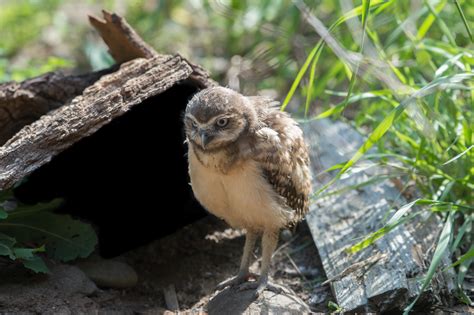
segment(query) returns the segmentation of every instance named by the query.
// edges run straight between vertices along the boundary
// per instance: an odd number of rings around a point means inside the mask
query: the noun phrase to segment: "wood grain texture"
[[[418,280],[426,271],[442,226],[437,217],[425,210],[413,220],[396,228],[367,248],[353,255],[348,254],[345,250],[370,233],[376,231],[401,206],[407,203],[391,180],[384,180],[373,184],[353,189],[318,200],[311,205],[307,221],[322,260],[325,271],[338,304],[347,311],[383,311],[396,308],[401,309],[419,292],[420,284]],[[364,141],[361,135],[345,123],[320,120],[302,125],[307,140],[311,147],[310,154],[313,173],[317,174],[335,164],[345,162],[350,159]],[[435,301],[448,297],[454,289],[452,272],[439,272],[433,284],[420,301]],[[339,181],[334,189],[340,189],[375,178],[382,172],[374,165],[368,165],[364,162],[369,167]],[[315,191],[333,176],[326,173],[314,177]],[[451,262],[446,255],[443,262],[445,267]]]
[[[174,85],[188,78],[193,72],[192,67],[183,59],[179,56],[160,55],[150,59],[136,59],[122,65],[118,71],[104,76],[94,84],[85,89],[83,94],[73,99],[69,105],[60,107],[43,116],[31,124],[26,126],[11,138],[0,150],[0,190],[9,188],[16,182],[50,160],[54,156],[81,139],[92,134],[113,119],[123,114],[135,105],[170,88]]]
[[[75,97],[81,94],[86,87],[92,84],[105,74],[114,71],[114,67],[100,71],[81,75],[69,75],[62,71],[51,72],[19,83],[15,82],[11,82],[0,84],[0,145],[3,144],[24,126],[34,121],[51,110],[67,104]]]
[[[154,49],[145,42],[127,22],[126,20],[117,14],[102,10],[103,19],[89,15],[89,20],[91,24],[100,34],[102,38],[109,48],[110,53],[118,64],[129,61],[136,58],[151,58],[159,54]]]

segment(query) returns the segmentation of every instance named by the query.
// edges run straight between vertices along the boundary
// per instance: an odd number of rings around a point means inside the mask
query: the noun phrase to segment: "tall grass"
[[[352,124],[361,130],[366,130],[367,139],[352,158],[345,163],[333,166],[330,170],[339,170],[336,176],[327,184],[316,192],[316,197],[324,192],[361,159],[368,158],[367,153],[371,147],[377,146],[379,154],[369,156],[388,168],[396,162],[400,178],[405,184],[405,189],[414,186],[422,196],[401,207],[383,227],[352,246],[349,251],[354,253],[368,246],[397,226],[413,218],[410,210],[415,204],[440,216],[445,223],[435,247],[431,263],[422,284],[422,291],[426,289],[441,261],[441,257],[447,253],[457,260],[451,267],[458,267],[458,299],[466,304],[472,303],[462,288],[463,279],[474,258],[472,223],[474,216],[474,74],[471,67],[474,63],[474,54],[469,23],[459,2],[435,1],[424,1],[410,12],[405,1],[362,1],[361,5],[344,14],[327,30],[323,23],[300,1],[296,3],[306,20],[322,38],[315,46],[300,70],[282,106],[283,110],[297,91],[297,86],[304,82],[305,75],[309,76],[308,84],[305,88],[306,98],[304,112],[308,114],[317,70],[315,66],[326,42],[335,56],[332,62],[343,64],[333,76],[344,79],[344,72],[349,68],[347,88],[342,91],[326,91],[327,94],[344,96],[344,100],[321,111],[313,119],[332,117],[336,119],[345,119],[343,115],[348,106],[353,106]],[[351,48],[359,47],[360,56],[354,58],[333,35],[339,21],[347,22],[360,17],[362,34],[360,42],[348,43]],[[448,27],[447,18],[452,21],[453,17],[447,14],[456,13],[457,25],[464,24],[464,28]],[[364,33],[369,36],[370,49],[364,50]],[[417,301],[418,297],[404,310],[407,314]],[[365,66],[365,73],[358,73],[359,66]],[[306,74],[311,63],[311,72]]]

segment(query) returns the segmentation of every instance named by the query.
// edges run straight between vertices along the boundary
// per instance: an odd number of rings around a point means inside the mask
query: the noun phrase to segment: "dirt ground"
[[[181,311],[194,311],[205,310],[204,307],[215,292],[216,285],[237,273],[245,238],[243,232],[231,229],[222,221],[212,216],[208,216],[168,236],[136,249],[116,258],[134,268],[138,275],[138,285],[129,289],[119,290],[107,289],[93,290],[94,285],[75,267],[66,265],[53,265],[54,272],[49,278],[45,275],[34,275],[20,266],[3,266],[0,270],[0,312],[14,313],[59,314],[83,313],[156,314],[163,314],[167,309],[163,291],[173,285]],[[290,288],[315,311],[327,311],[327,304],[332,297],[328,286],[318,286],[325,278],[319,257],[306,224],[302,223],[286,241],[281,240],[273,258],[272,278],[274,282]],[[251,267],[251,272],[259,272],[259,261],[255,260]],[[256,257],[260,257],[259,249],[256,249]]]
[[[115,259],[127,263],[138,273],[138,285],[132,288],[123,290],[105,289],[96,290],[95,285],[74,266],[62,265],[53,265],[54,272],[49,278],[45,275],[34,275],[20,266],[11,266],[0,265],[0,313],[47,314],[95,313],[134,314],[162,314],[168,309],[164,296],[164,291],[173,286],[181,311],[192,311],[195,315],[199,311],[205,311],[205,306],[216,292],[215,288],[217,284],[236,274],[239,266],[244,240],[243,232],[231,229],[223,222],[211,215],[180,230],[173,234],[131,251]],[[316,312],[330,312],[327,306],[329,301],[334,301],[328,285],[324,286],[320,285],[326,278],[316,249],[306,224],[302,222],[290,237],[281,240],[273,258],[272,277],[274,282],[290,288]],[[453,307],[438,307],[430,309],[429,313],[441,314],[446,313],[474,313],[474,308],[464,305],[458,305]],[[469,285],[468,291],[472,292],[474,280],[470,272],[466,284]],[[255,259],[250,271],[259,272],[259,260]],[[258,248],[255,257],[261,257]]]
[[[169,236],[126,254],[121,257],[139,273],[139,283],[137,287],[115,294],[109,291],[105,300],[105,295],[98,295],[94,300],[101,304],[101,308],[107,310],[127,310],[135,312],[144,312],[166,308],[163,290],[171,285],[175,288],[180,310],[201,310],[215,292],[216,285],[237,273],[245,238],[241,231],[231,229],[222,220],[209,216]],[[327,303],[332,297],[328,286],[316,287],[326,279],[321,263],[307,226],[303,222],[287,242],[281,240],[273,258],[272,278],[274,282],[289,287],[315,311],[327,311]],[[259,260],[255,260],[251,267],[251,272],[259,272]],[[256,250],[256,258],[260,257],[259,249]]]

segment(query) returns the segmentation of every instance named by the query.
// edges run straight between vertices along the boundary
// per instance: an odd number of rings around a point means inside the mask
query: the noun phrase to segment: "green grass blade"
[[[458,159],[467,153],[473,148],[474,148],[474,145],[471,145],[470,147],[463,151],[462,152],[451,159],[442,164],[443,166],[451,163]]]
[[[456,47],[456,43],[454,37],[451,32],[449,28],[441,18],[439,16],[437,11],[436,13],[436,9],[427,1],[423,1],[428,8],[431,13],[435,18],[435,20],[443,33],[444,33],[453,47]]]
[[[281,106],[280,111],[284,111],[292,98],[293,97],[296,90],[307,70],[317,52],[321,49],[322,49],[323,43],[322,39],[318,43],[312,50],[305,61],[303,65],[299,71],[294,81]]]
[[[461,256],[460,257],[456,262],[449,266],[449,268],[451,268],[459,265],[466,261],[474,258],[474,245],[473,245],[468,252]]]
[[[469,217],[467,217],[467,218],[461,227],[459,229],[456,238],[453,243],[450,252],[452,253],[457,249],[460,243],[463,238],[466,231],[471,229],[472,227],[472,219]]]
[[[450,212],[447,218],[440,236],[427,273],[423,282],[420,292],[411,304],[404,309],[404,315],[407,315],[415,305],[422,293],[429,285],[434,275],[437,268],[441,262],[444,255],[449,249],[453,234],[453,230],[454,212]]]
[[[409,219],[413,217],[413,215],[404,217],[407,212],[416,204],[421,200],[418,199],[403,206],[395,212],[395,213],[383,227],[367,236],[361,241],[350,247],[347,251],[348,253],[353,254],[369,246],[389,232],[401,224],[405,222]]]
[[[306,118],[308,113],[311,100],[314,81],[317,63],[321,54],[323,45],[320,45],[318,50],[316,54],[313,59],[311,66],[308,88],[306,100],[304,117]]]
[[[379,141],[410,104],[437,91],[452,88],[462,81],[471,79],[474,77],[474,73],[460,73],[451,76],[447,76],[436,79],[419,90],[414,93],[402,102],[385,117],[368,137],[368,139],[362,144],[354,155],[346,164],[335,177],[318,190],[315,194],[317,196],[333,184],[338,179],[369,150],[370,150],[375,143]],[[433,167],[437,174],[441,172],[448,180],[456,180],[448,175]]]
[[[418,29],[418,33],[417,34],[416,39],[419,40],[423,39],[435,20],[436,16],[433,14],[429,14]],[[438,14],[442,11],[447,2],[447,0],[442,0],[444,1],[439,2],[435,8],[434,7],[434,11]]]
[[[322,50],[325,44],[322,38],[315,46],[311,51],[295,78],[281,106],[280,110],[283,111],[285,110],[295,93],[297,88],[309,67],[319,50]],[[328,29],[329,32],[333,31],[336,27],[340,25],[349,19],[353,18],[362,14],[364,8],[362,4],[346,13],[333,23]],[[369,7],[369,9],[374,9],[384,4],[384,9],[396,1],[392,0],[388,2],[383,0],[374,0]]]
[[[360,46],[359,53],[362,53],[363,51],[365,36],[367,23],[369,12],[370,4],[370,0],[363,0],[362,4],[363,8],[362,17],[362,34]],[[360,64],[360,60],[356,66],[354,71],[352,72],[348,90],[347,94],[341,107],[340,111],[343,111],[347,105],[350,97],[354,88]]]
[[[454,0],[454,2],[459,13],[461,17],[465,27],[468,33],[472,43],[473,41],[474,43],[474,37],[467,20],[461,7],[458,1],[459,0]]]

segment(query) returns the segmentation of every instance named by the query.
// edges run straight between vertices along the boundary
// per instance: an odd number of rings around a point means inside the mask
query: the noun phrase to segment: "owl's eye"
[[[220,127],[225,127],[228,123],[228,118],[219,118],[216,123],[217,126]]]
[[[193,120],[191,120],[191,123],[193,128],[197,128],[198,127],[197,123]]]

